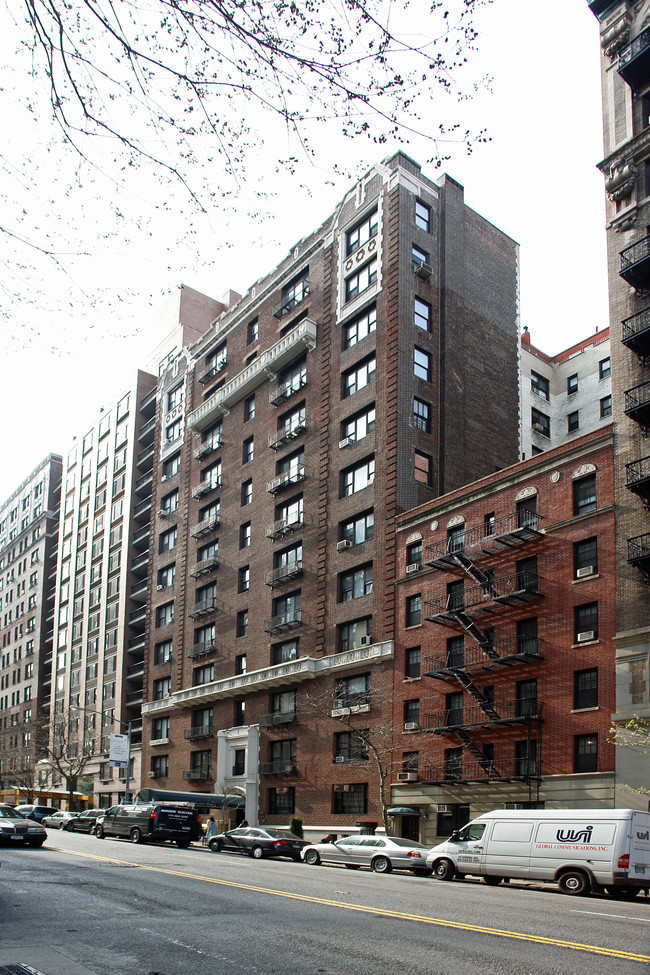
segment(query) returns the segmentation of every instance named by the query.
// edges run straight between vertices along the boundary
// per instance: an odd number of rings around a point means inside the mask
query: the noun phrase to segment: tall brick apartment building
[[[160,382],[155,447],[148,642],[145,659],[143,782],[158,787],[245,795],[247,819],[278,823],[295,814],[319,828],[350,827],[358,818],[382,821],[377,782],[363,749],[338,719],[352,710],[380,735],[390,719],[394,656],[395,517],[405,511],[517,460],[518,397],[517,346],[517,245],[464,204],[462,187],[447,176],[434,183],[407,157],[400,154],[370,170],[317,231],[299,242],[283,262],[218,319],[202,339],[175,360]]]
[[[650,370],[650,124],[650,27],[648,3],[591,0],[589,5],[601,24],[603,118],[605,159],[598,165],[605,176],[609,279],[613,407],[616,435],[616,473],[615,482],[617,517],[616,558],[616,649],[617,693],[615,720],[623,722],[633,716],[650,719],[650,528],[647,516],[650,503]],[[647,773],[638,763],[638,752],[621,747],[617,756],[617,777],[620,784],[619,803],[625,806],[630,800],[626,786],[647,787]]]
[[[614,757],[608,734],[614,702],[614,549],[613,435],[611,425],[452,492],[397,519],[397,553],[394,729],[395,745],[391,798],[397,810],[395,832],[430,842],[486,810],[507,806],[592,807],[614,806]]]

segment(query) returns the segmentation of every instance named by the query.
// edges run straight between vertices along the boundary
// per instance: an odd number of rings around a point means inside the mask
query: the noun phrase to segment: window
[[[415,245],[412,245],[411,254],[412,269],[416,270],[420,265],[429,263],[429,254]]]
[[[170,443],[180,438],[182,431],[182,423],[180,419],[166,426],[166,431],[165,431],[167,443]]]
[[[598,558],[597,537],[592,537],[574,543],[573,547],[574,559],[574,577],[579,578],[597,573],[598,569]]]
[[[246,398],[244,402],[244,422],[247,422],[251,420],[255,417],[255,395],[253,394]]]
[[[197,560],[199,563],[216,560],[218,559],[219,549],[219,541],[217,539],[200,546],[197,550]],[[207,566],[203,568],[210,568],[214,566]]]
[[[536,655],[538,652],[538,625],[537,618],[533,617],[518,621],[516,637],[517,641],[517,654]]]
[[[159,538],[159,553],[163,553],[167,551],[171,551],[176,545],[177,537],[177,528],[176,526],[162,533]]]
[[[531,391],[544,399],[549,400],[550,390],[550,384],[548,379],[533,371],[531,371]]]
[[[582,642],[587,642],[598,639],[598,602],[591,603],[574,607],[574,643],[578,644]]]
[[[419,726],[420,714],[420,699],[410,699],[404,701],[403,712],[404,724],[411,724]],[[405,729],[409,731],[413,729]]]
[[[567,432],[570,433],[578,431],[579,427],[579,411],[575,411],[567,415]]]
[[[251,522],[246,522],[240,526],[239,535],[239,546],[240,550],[251,546]]]
[[[533,431],[546,437],[550,437],[550,417],[532,407],[531,412],[531,423]]]
[[[463,711],[464,701],[462,692],[453,692],[445,695],[446,721],[447,726],[457,726],[463,724]]]
[[[375,464],[374,457],[372,456],[352,467],[348,468],[341,472],[341,482],[340,497],[348,497],[366,488],[374,482],[375,470]]]
[[[576,671],[574,675],[574,709],[578,710],[588,708],[594,708],[598,706],[598,668]]]
[[[417,297],[414,300],[414,322],[415,326],[426,332],[431,332],[431,306]]]
[[[611,374],[611,361],[609,357],[607,357],[599,362],[599,380],[610,378]]]
[[[574,515],[580,515],[595,510],[597,506],[596,487],[596,479],[595,474],[593,474],[573,481],[573,511]]]
[[[355,298],[365,291],[377,281],[378,269],[378,265],[377,258],[373,258],[349,277],[345,281],[345,301],[347,302]]]
[[[530,680],[518,681],[516,687],[516,713],[518,717],[525,716],[535,716],[537,713],[537,682],[535,678]]]
[[[367,761],[369,757],[368,747],[362,733],[360,734],[354,731],[347,731],[334,734],[334,752],[336,757],[345,759],[345,761]]]
[[[172,640],[168,640],[160,643],[156,644],[154,652],[154,664],[162,664],[171,660],[172,654]]]
[[[161,510],[167,513],[167,514],[172,513],[178,509],[179,494],[178,489],[176,489],[161,498]]]
[[[416,565],[421,566],[422,562],[422,540],[409,544],[406,549],[406,565]]]
[[[252,436],[244,440],[242,447],[242,464],[246,464],[252,462],[254,455],[254,439]]]
[[[208,749],[190,753],[190,774],[192,779],[197,780],[208,780],[211,776],[211,753]]]
[[[244,637],[247,635],[248,625],[248,610],[244,609],[237,613],[236,624],[236,637]]]
[[[460,779],[462,775],[463,749],[460,747],[448,748],[444,750],[444,776],[446,780],[453,780]]]
[[[210,653],[215,647],[216,624],[212,623],[195,629],[194,637],[195,643],[195,648],[197,653]]]
[[[245,725],[245,718],[246,704],[245,700],[241,699],[234,702],[234,725],[238,727]]]
[[[405,627],[420,625],[422,621],[422,605],[421,594],[414,594],[406,598]]]
[[[289,312],[310,294],[309,277],[309,268],[307,267],[297,275],[286,285],[282,289],[282,301],[280,306],[276,313],[276,317],[281,317]]]
[[[156,626],[160,627],[168,625],[172,623],[174,619],[174,602],[170,602],[156,608]]]
[[[180,468],[180,453],[178,453],[168,459],[163,463],[162,467],[163,479],[167,479],[177,474]]]
[[[447,583],[446,587],[447,593],[447,600],[446,605],[448,610],[460,610],[464,609],[464,583],[462,579]]]
[[[247,654],[240,654],[235,656],[235,675],[241,675],[247,672]]]
[[[367,783],[360,783],[358,784],[349,784],[345,786],[334,786],[332,814],[363,814],[367,813]]]
[[[298,658],[299,648],[299,643],[298,639],[294,639],[273,645],[271,649],[271,663],[275,665],[289,662]]]
[[[407,648],[405,652],[405,678],[418,678],[421,674],[421,648],[419,646],[411,648]]]
[[[422,230],[429,232],[431,231],[431,208],[421,200],[417,199],[415,201],[415,225]]]
[[[374,209],[371,213],[366,216],[359,222],[346,232],[346,256],[350,255],[366,244],[372,237],[376,236],[378,228],[378,210]]]
[[[302,494],[276,505],[275,510],[275,521],[287,527],[294,525],[301,525],[303,522],[304,504]]]
[[[344,373],[342,379],[342,397],[346,398],[366,387],[371,382],[375,380],[376,364],[376,357],[372,355]]]
[[[376,330],[376,307],[373,305],[368,308],[356,316],[343,327],[344,344],[344,348],[350,348]]]
[[[416,482],[430,486],[432,485],[432,470],[433,462],[432,457],[422,452],[416,450],[414,453],[414,477]]]
[[[579,735],[574,737],[574,772],[594,772],[598,770],[598,734],[588,734],[586,735]]]
[[[371,629],[372,629],[372,617],[366,617],[343,624],[339,628],[338,652],[346,652],[350,650],[354,650],[364,645],[368,645],[372,643]]]
[[[419,378],[427,382],[431,382],[431,360],[429,354],[422,350],[416,347],[414,350],[414,375]]]
[[[600,399],[600,417],[604,418],[612,415],[612,399],[611,395],[609,395]]]
[[[538,525],[537,510],[537,496],[536,494],[517,502],[516,508],[517,520],[517,528],[523,528],[527,527],[536,529]]]
[[[153,778],[166,778],[168,774],[168,755],[156,755],[151,757],[151,769]]]
[[[295,787],[273,787],[268,789],[268,815],[281,815],[285,817],[294,813],[295,809]]]
[[[246,748],[238,748],[233,750],[233,761],[232,776],[240,776],[245,775],[246,767]]]
[[[248,479],[241,484],[241,506],[243,507],[252,503],[253,497],[253,484],[252,479]]]
[[[167,676],[154,680],[153,685],[153,700],[161,700],[171,695],[171,676]]]
[[[537,744],[536,740],[520,740],[515,743],[515,776],[522,778],[527,778],[536,775],[536,766]]]
[[[258,319],[256,318],[247,324],[247,345],[252,344],[258,340],[259,334],[259,328]]]
[[[157,585],[158,589],[162,589],[167,588],[173,585],[175,580],[175,563],[163,568],[158,571],[158,580]]]
[[[247,592],[250,588],[250,568],[248,565],[240,567],[238,571],[238,592],[242,593]]]
[[[214,680],[214,663],[209,664],[205,664],[193,670],[192,677],[192,686],[196,686],[208,683]]]
[[[276,618],[282,617],[282,622],[301,622],[301,590],[296,591],[273,599],[273,617]]]
[[[199,381],[204,381],[211,379],[219,373],[227,364],[227,350],[226,343],[222,342],[210,353],[206,357],[206,371]]]
[[[291,691],[277,692],[272,694],[270,700],[270,707],[273,715],[283,715],[295,717],[297,706],[297,699],[296,690]]]
[[[371,540],[374,536],[374,511],[371,509],[340,523],[340,536],[341,540],[349,542],[354,545],[363,543],[364,541]]]
[[[201,475],[200,482],[202,486],[205,486],[206,490],[218,488],[221,484],[222,476],[222,465],[219,459],[208,467],[202,470]]]
[[[431,433],[431,409],[430,404],[416,397],[413,401],[413,427],[426,433]]]
[[[372,562],[366,565],[341,574],[339,577],[339,602],[345,602],[371,594],[373,590],[373,569]]]
[[[356,414],[343,422],[341,432],[344,439],[350,437],[356,442],[361,440],[373,432],[375,428],[376,413],[374,403],[372,406]]]
[[[572,395],[578,392],[578,374],[573,374],[567,378],[567,395]]]

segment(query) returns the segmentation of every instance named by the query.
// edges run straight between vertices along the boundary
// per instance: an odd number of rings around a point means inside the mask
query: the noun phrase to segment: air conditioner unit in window
[[[345,756],[341,755],[337,755],[334,759],[335,763],[344,763],[346,760]]]
[[[152,771],[149,771],[148,773],[148,777],[151,778],[155,778],[156,776],[156,772]]]
[[[591,641],[595,639],[595,631],[584,631],[577,634],[577,641],[578,643]]]
[[[284,769],[284,773],[288,775],[293,773],[295,770],[295,766],[292,764],[287,764]]]
[[[542,424],[538,423],[533,423],[532,426],[533,431],[537,432],[538,433],[544,433],[544,427]]]
[[[351,785],[347,784],[344,784],[342,787],[342,791],[345,792],[350,792],[351,790]]]
[[[406,566],[406,573],[408,574],[419,571],[421,569],[421,565],[418,563],[412,563]]]
[[[505,803],[505,809],[514,810],[520,810],[525,808],[524,803]]]
[[[288,794],[289,792],[289,788],[287,787],[279,787],[281,788],[276,788],[276,794]]]
[[[164,589],[164,586],[161,584],[160,584],[156,587],[158,592]]]
[[[404,722],[404,731],[413,731],[419,729],[419,722],[414,721]]]
[[[577,569],[576,574],[576,578],[581,578],[595,574],[595,566],[586,566],[581,568]]]
[[[418,774],[415,772],[401,772],[397,774],[397,780],[400,782],[414,782],[418,781]]]
[[[437,813],[444,813],[448,814],[453,812],[454,807],[450,804],[437,804]]]
[[[353,436],[349,436],[339,441],[339,449],[343,449],[348,446],[352,445],[356,442]]]
[[[371,644],[372,640],[371,636],[367,635],[369,636],[364,636],[360,637],[360,645],[367,645]]]
[[[159,517],[164,517],[168,516],[171,512],[167,509],[163,508],[158,510],[158,513]]]
[[[352,543],[349,539],[345,539],[337,542],[337,551],[342,551],[348,548],[352,547]]]
[[[413,267],[414,273],[420,278],[426,280],[430,278],[432,274],[433,270],[432,266],[426,262],[420,261],[422,262],[415,263]]]

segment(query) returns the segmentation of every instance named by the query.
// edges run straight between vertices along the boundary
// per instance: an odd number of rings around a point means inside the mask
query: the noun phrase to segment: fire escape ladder
[[[466,633],[477,643],[481,646],[484,651],[492,660],[499,656],[494,647],[492,642],[481,628],[476,623],[469,614],[464,611],[457,610],[453,612],[453,617]]]
[[[497,721],[500,717],[493,704],[464,671],[458,670],[454,670],[453,675],[463,688],[479,705],[484,712],[491,718]]]
[[[462,551],[453,552],[453,559],[462,570],[478,585],[486,587],[490,584],[490,576],[481,569]]]
[[[485,770],[489,779],[500,779],[501,775],[495,767],[492,760],[488,758],[465,730],[457,728],[453,728],[453,733],[458,741],[476,760],[480,767]]]

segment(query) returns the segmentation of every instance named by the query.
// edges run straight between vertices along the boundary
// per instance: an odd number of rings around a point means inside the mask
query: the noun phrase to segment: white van
[[[496,810],[476,818],[429,853],[427,863],[437,879],[444,880],[471,875],[481,876],[487,884],[493,885],[512,878],[556,882],[563,893],[581,895],[604,888],[612,897],[634,897],[642,889],[650,887],[650,814],[629,809],[570,809],[566,810]]]

